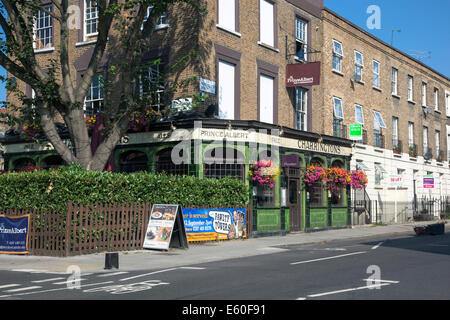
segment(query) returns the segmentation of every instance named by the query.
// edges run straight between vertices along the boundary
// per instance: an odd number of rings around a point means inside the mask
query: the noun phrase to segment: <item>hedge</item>
[[[54,170],[0,174],[0,210],[9,208],[14,209],[46,209],[65,213],[67,201],[85,205],[96,202],[111,203],[133,203],[140,202],[180,204],[185,205],[205,205],[218,207],[225,206],[245,206],[248,201],[248,188],[242,180],[233,178],[211,179],[201,179],[189,176],[169,176],[162,174],[153,174],[145,172],[131,173],[118,173],[87,171],[76,165],[70,165]]]

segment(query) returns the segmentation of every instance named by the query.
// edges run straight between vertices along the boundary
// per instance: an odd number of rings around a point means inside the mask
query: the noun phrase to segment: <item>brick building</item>
[[[293,166],[286,167],[274,190],[253,190],[255,230],[270,232],[277,230],[297,230],[346,226],[350,224],[350,195],[348,191],[333,196],[324,190],[307,190],[301,182],[301,169],[312,163],[318,163],[325,167],[339,166],[348,169],[364,169],[369,177],[368,193],[372,199],[388,200],[394,197],[413,199],[415,180],[417,194],[424,194],[419,185],[420,176],[431,172],[437,179],[434,195],[446,195],[450,188],[450,179],[447,156],[450,130],[449,79],[416,60],[384,43],[323,6],[322,0],[203,0],[208,13],[201,13],[184,4],[171,5],[157,24],[152,44],[143,56],[143,62],[160,58],[162,63],[149,69],[149,80],[164,73],[166,81],[156,93],[152,105],[155,109],[189,107],[191,95],[205,91],[210,96],[199,107],[175,115],[170,122],[155,125],[152,133],[129,134],[115,149],[116,166],[120,172],[144,169],[182,174],[193,174],[199,177],[218,177],[229,174],[248,180],[249,144],[272,139],[265,151],[280,148],[276,159],[281,165],[283,156],[291,156]],[[245,164],[235,163],[230,167],[202,163],[194,168],[171,165],[168,151],[179,140],[170,135],[174,127],[185,128],[194,141],[204,133],[209,136],[244,137],[233,141],[246,143],[241,152],[246,159]],[[79,30],[71,30],[70,40],[71,71],[75,81],[79,81],[87,67],[95,42],[95,1],[77,0],[70,3],[79,6],[82,17]],[[17,138],[11,137],[0,141],[5,147],[5,167],[14,170],[20,165],[29,164],[49,165],[47,158],[53,147],[47,145],[33,146]],[[37,28],[43,33],[35,53],[44,66],[57,54],[59,35],[57,22],[42,13],[42,23]],[[99,81],[94,81],[85,101],[86,116],[90,116],[101,109],[103,99]],[[348,139],[348,125],[359,122],[364,125],[364,138],[353,146]],[[199,78],[173,95],[166,94],[167,85],[194,76]],[[404,175],[403,187],[392,192],[386,182],[393,173]],[[182,67],[170,73],[168,67],[193,50],[197,53]],[[199,133],[190,119],[202,119],[207,130]],[[99,75],[108,67],[111,50],[103,59]],[[267,130],[267,135],[257,136],[249,135],[249,130]],[[422,83],[426,83],[426,107],[422,107]],[[425,153],[422,139],[425,126],[429,132]],[[19,83],[21,89],[31,98],[33,94],[29,86]],[[200,153],[210,150],[210,146],[201,145]],[[53,152],[51,164],[60,163]],[[281,138],[268,138],[276,130]],[[8,96],[9,101],[14,102],[14,97]],[[435,95],[438,103],[435,109]]]
[[[364,168],[369,177],[368,192],[372,200],[393,201],[411,201],[415,195],[419,198],[425,196],[441,197],[450,194],[450,172],[449,168],[450,148],[450,101],[449,97],[450,79],[417,60],[383,42],[325,7],[322,18],[323,25],[322,83],[321,90],[323,94],[322,123],[318,131],[330,135],[348,137],[348,125],[358,123],[363,125],[363,141],[357,141],[352,154],[352,168]],[[434,189],[423,189],[423,175],[433,175],[435,184]],[[389,180],[399,175],[403,177],[402,187],[390,185]]]

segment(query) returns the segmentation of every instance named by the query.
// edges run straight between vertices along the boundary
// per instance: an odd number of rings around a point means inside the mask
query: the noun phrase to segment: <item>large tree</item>
[[[142,111],[145,106],[145,99],[136,94],[136,79],[142,67],[142,55],[150,46],[155,26],[168,5],[183,2],[201,11],[197,1],[185,0],[97,0],[98,12],[98,35],[89,64],[81,80],[75,85],[69,54],[72,49],[69,45],[71,30],[79,18],[79,13],[70,0],[51,0],[53,7],[51,11],[41,4],[49,2],[28,0],[1,0],[0,26],[3,31],[0,53],[0,64],[14,77],[28,84],[36,93],[32,100],[23,93],[17,92],[24,105],[34,106],[28,110],[34,113],[46,138],[51,143],[58,154],[68,163],[78,163],[88,170],[103,170],[113,150],[130,126],[130,115]],[[84,112],[84,99],[105,56],[108,56],[107,69],[103,79],[104,93],[104,100],[102,108],[108,124],[102,141],[94,153],[91,149],[90,140]],[[57,24],[60,40],[56,49],[57,55],[46,68],[37,61],[33,46],[33,34],[35,18],[39,11],[49,14]],[[59,134],[55,114],[60,116],[69,133],[72,146],[68,147]],[[17,86],[6,79],[9,90],[17,90]],[[146,16],[149,6],[153,7],[147,20]]]

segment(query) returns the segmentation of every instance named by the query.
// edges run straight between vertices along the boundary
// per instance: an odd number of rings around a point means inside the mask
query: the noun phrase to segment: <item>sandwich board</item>
[[[188,244],[182,212],[180,205],[162,204],[154,204],[151,211],[143,245],[143,249],[163,250],[167,251],[170,248],[181,248],[186,249],[188,248]]]

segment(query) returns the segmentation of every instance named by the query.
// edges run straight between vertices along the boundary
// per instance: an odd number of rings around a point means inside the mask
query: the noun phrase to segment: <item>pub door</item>
[[[301,195],[300,180],[297,178],[288,177],[288,204],[290,212],[290,231],[301,231]]]

